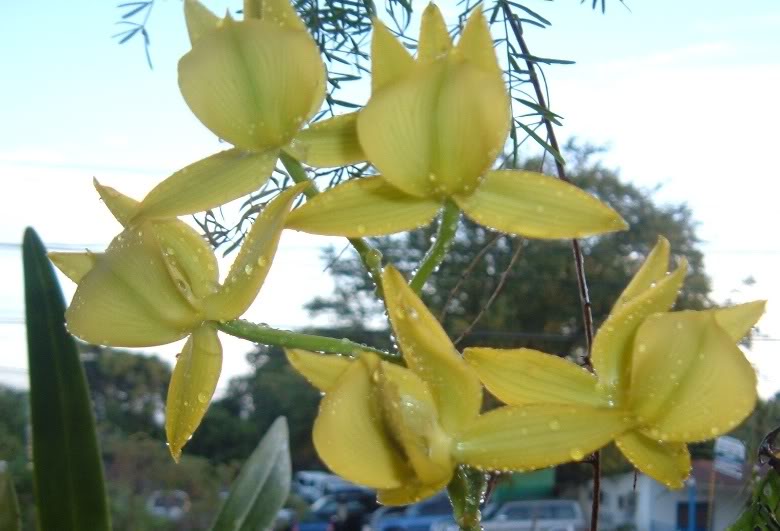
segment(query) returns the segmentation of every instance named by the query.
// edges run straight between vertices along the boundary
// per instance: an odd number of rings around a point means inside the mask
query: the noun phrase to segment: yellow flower
[[[288,0],[245,1],[243,20],[217,17],[196,0],[185,0],[185,16],[192,48],[179,62],[179,85],[184,99],[197,118],[216,135],[235,146],[179,170],[158,185],[145,197],[135,215],[136,220],[162,218],[194,213],[218,206],[259,189],[272,174],[281,149],[289,151],[300,160],[316,166],[340,165],[360,161],[363,156],[358,146],[355,115],[347,115],[320,122],[305,130],[300,130],[320,108],[325,96],[326,71],[317,46]]]
[[[358,359],[319,354],[298,350],[288,350],[287,355],[292,365],[325,394],[313,430],[314,443],[318,453],[331,470],[351,481],[377,489],[381,503],[395,505],[406,504],[434,494],[449,483],[456,464],[451,453],[454,437],[476,419],[481,406],[482,394],[478,379],[459,355],[439,324],[395,269],[388,267],[382,275],[389,315],[407,368],[389,363],[368,352],[361,353]]]
[[[579,436],[583,455],[600,447],[631,426],[632,422],[622,410],[577,403],[544,405],[538,408],[501,408],[499,417],[494,412],[479,416],[483,391],[476,374],[460,356],[440,325],[395,269],[387,267],[382,279],[389,315],[406,368],[380,360],[375,354],[364,352],[356,359],[289,349],[287,355],[291,365],[324,393],[313,431],[314,444],[319,455],[331,470],[351,481],[377,489],[381,503],[393,505],[407,504],[431,495],[446,486],[452,478],[456,465],[465,463],[492,470],[521,470],[532,468],[526,461],[531,458],[537,467],[571,460],[572,432]],[[580,368],[573,367],[577,374],[592,378]]]
[[[480,9],[474,10],[457,45],[453,45],[440,11],[431,3],[423,15],[416,60],[379,20],[375,20],[372,44],[372,97],[357,119],[358,138],[367,159],[380,171],[379,176],[349,181],[313,198],[290,215],[288,227],[306,232],[354,237],[383,235],[419,227],[431,221],[445,201],[452,201],[476,222],[507,232],[537,238],[562,238],[577,237],[624,229],[627,225],[616,212],[578,188],[539,173],[524,171],[489,171],[506,142],[510,124],[509,98],[495,53],[488,25]]]
[[[690,457],[686,443],[709,439],[732,430],[752,411],[756,400],[756,373],[736,344],[761,317],[765,304],[762,300],[718,310],[669,312],[686,275],[686,263],[668,275],[669,245],[663,237],[623,293],[594,340],[592,358],[596,375],[564,359],[530,349],[505,350],[481,348],[466,349],[465,356],[484,384],[497,398],[509,405],[483,415],[463,433],[456,444],[454,458],[480,468],[493,468],[499,465],[514,469],[533,469],[581,458],[612,440],[637,469],[674,489],[681,487],[690,470]]]
[[[79,285],[65,316],[69,332],[90,343],[124,347],[140,347],[166,344],[189,336],[175,367],[169,390],[166,426],[172,453],[177,458],[183,445],[199,423],[213,394],[221,370],[222,349],[212,322],[237,318],[247,309],[256,296],[270,267],[286,217],[294,199],[302,191],[300,186],[289,189],[268,205],[253,226],[224,282],[220,285],[216,258],[209,244],[188,225],[176,219],[131,222],[139,206],[137,202],[95,181],[95,185],[108,208],[124,228],[103,253],[50,253],[50,258],[60,270]]]

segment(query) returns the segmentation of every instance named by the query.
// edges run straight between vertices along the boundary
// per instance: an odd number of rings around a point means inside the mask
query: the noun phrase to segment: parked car
[[[372,491],[361,490],[347,490],[337,493],[324,496],[319,499],[311,506],[310,510],[298,523],[297,527],[298,531],[360,531],[364,523],[372,512],[377,508],[376,496]]]
[[[328,482],[341,481],[337,476],[323,471],[299,471],[294,474],[291,487],[292,491],[298,495],[308,503],[313,503],[325,494],[325,486]]]
[[[489,517],[485,517],[482,523],[484,531],[583,531],[587,529],[581,507],[575,500],[541,500],[514,501],[505,503]],[[459,531],[457,526],[451,519],[447,522],[441,521],[433,527],[430,531]]]
[[[452,507],[446,492],[441,492],[432,497],[412,505],[407,506],[400,515],[396,513],[390,513],[385,517],[377,519],[374,523],[373,531],[429,531],[434,524],[442,520],[451,520],[452,512]]]

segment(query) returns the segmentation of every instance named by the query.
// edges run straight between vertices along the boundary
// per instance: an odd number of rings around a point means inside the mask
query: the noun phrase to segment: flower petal
[[[59,270],[77,285],[81,280],[94,266],[99,257],[103,253],[94,253],[88,251],[84,252],[51,252],[47,254],[49,258]]]
[[[616,445],[627,459],[638,469],[652,478],[672,489],[678,489],[683,487],[684,481],[690,473],[691,467],[691,458],[686,444],[682,443],[656,441],[636,431],[630,431],[616,438]]]
[[[520,407],[502,407],[482,415],[457,437],[454,453],[456,461],[486,470],[517,471],[526,471],[579,460],[610,442],[615,437],[631,428],[633,421],[626,412],[618,409],[552,404],[537,404]]]
[[[489,26],[482,12],[481,6],[477,6],[473,11],[466,24],[456,49],[457,56],[462,57],[471,63],[488,72],[502,72],[497,59],[493,46],[493,42]]]
[[[469,217],[481,224],[501,231],[526,237],[547,239],[576,238],[627,229],[627,225],[619,214],[593,196],[570,184],[536,172],[513,170],[490,171],[484,180],[471,195],[455,196],[455,201]]]
[[[402,275],[389,265],[383,270],[382,280],[388,312],[400,349],[409,368],[417,374],[429,387],[436,403],[441,425],[447,433],[454,434],[463,428],[476,417],[480,410],[482,399],[481,387],[477,377],[458,354],[449,338],[439,323],[419,298],[408,286]]]
[[[385,182],[382,178],[378,176],[351,180],[310,199],[302,206],[292,211],[287,222],[287,228],[315,234],[355,237],[387,235],[420,227],[429,223],[441,207],[441,201],[429,199],[420,199],[407,195]]]
[[[372,94],[376,94],[381,89],[408,75],[414,67],[414,61],[411,55],[403,45],[377,17],[373,21],[373,32],[371,46],[372,73],[371,77],[372,89]]]
[[[398,442],[415,473],[416,479],[425,484],[435,484],[451,477],[455,465],[450,458],[450,439],[442,430],[439,424],[436,404],[426,384],[411,370],[382,361],[373,376],[379,391],[377,398],[381,404],[386,427],[392,434],[394,440]]]
[[[78,337],[93,344],[129,347],[152,346],[169,343],[186,336],[202,320],[202,316],[184,298],[169,273],[151,224],[146,223],[124,231],[113,240],[104,254],[98,256],[95,265],[81,280],[66,314],[69,330]]]
[[[307,28],[301,19],[289,0],[249,0],[259,3],[262,7],[262,18],[279,26],[286,29],[295,30],[306,32]]]
[[[331,354],[321,354],[298,349],[285,349],[286,356],[291,366],[316,388],[323,392],[328,392],[334,389],[339,378],[355,360],[349,357]]]
[[[170,452],[177,463],[183,447],[202,421],[217,386],[222,364],[222,347],[215,329],[209,326],[201,326],[193,332],[177,359],[170,382],[167,395],[165,428]]]
[[[718,325],[736,342],[741,340],[754,327],[765,311],[766,301],[755,301],[747,303],[741,304],[726,308],[722,308],[706,311],[714,314]]]
[[[434,3],[430,3],[423,12],[417,53],[417,63],[422,64],[431,63],[451,50],[452,46],[452,42],[444,19],[439,9]]]
[[[740,423],[753,409],[757,400],[756,377],[754,370],[734,341],[718,324],[711,313],[687,311],[654,315],[647,319],[638,330],[635,342],[635,353],[630,390],[630,406],[642,423],[649,427],[643,431],[655,440],[690,442],[709,439],[727,432]]]
[[[624,399],[626,391],[630,383],[632,357],[634,350],[634,339],[638,328],[649,315],[659,312],[665,312],[671,308],[684,281],[687,270],[687,262],[683,261],[675,272],[666,276],[649,289],[647,289],[622,306],[614,310],[600,328],[593,342],[591,359],[600,384],[614,402],[621,404]]]
[[[381,412],[376,410],[377,405],[372,399],[373,387],[371,376],[380,361],[369,356],[363,356],[356,362],[351,364],[339,379],[335,386],[321,401],[318,415],[313,426],[313,439],[318,455],[332,471],[350,481],[373,488],[388,489],[400,487],[409,476],[410,471],[385,429]]]
[[[467,63],[461,63],[445,58],[427,67],[416,70],[414,74],[373,96],[358,118],[358,131],[361,144],[367,157],[387,181],[409,194],[419,197],[441,197],[455,193],[469,193],[475,188],[484,172],[489,169],[504,144],[509,128],[509,101],[505,86],[500,76],[490,75]]]
[[[136,213],[140,202],[122,194],[113,188],[101,185],[97,180],[93,178],[93,184],[104,203],[118,222],[124,227],[128,225]]]
[[[219,320],[235,319],[244,313],[255,299],[271,267],[288,214],[294,200],[309,183],[301,183],[285,190],[266,206],[257,218],[246,236],[221,288],[205,301],[208,319]]]
[[[316,45],[306,32],[286,30],[271,22],[254,19],[235,22],[227,17],[216,30],[203,35],[179,62],[179,86],[186,102],[198,119],[215,134],[243,150],[258,151],[281,147],[289,143],[300,128],[319,108],[325,92],[325,70]]]
[[[278,157],[278,150],[272,149],[267,151],[250,153],[237,149],[230,149],[205,158],[174,173],[151,190],[141,203],[135,220],[155,218],[167,218],[204,211],[221,205],[255,191],[265,184],[273,171]]]
[[[659,236],[658,241],[620,296],[614,307],[617,308],[625,304],[652,287],[666,276],[669,267],[670,247],[669,243],[667,239]]]
[[[203,35],[216,29],[222,19],[210,11],[197,0],[185,0],[184,5],[184,11],[186,24],[190,41],[192,45]]]
[[[212,249],[205,239],[189,226],[176,218],[167,220],[157,220],[152,223],[165,262],[169,273],[178,287],[180,292],[193,306],[201,307],[200,300],[217,291],[219,274],[217,261]]]
[[[444,489],[450,481],[451,476],[435,484],[424,484],[415,481],[411,481],[406,483],[400,487],[393,489],[380,489],[377,493],[377,501],[381,504],[387,506],[394,506],[409,505],[430,497]]]
[[[597,390],[597,380],[595,376],[582,367],[560,357],[530,349],[513,349],[467,348],[464,352],[465,359],[476,371],[483,384],[496,398],[509,405],[522,405],[538,403],[585,405],[605,407],[609,405],[606,396]]]
[[[357,121],[358,113],[356,112],[335,117],[312,124],[297,135],[290,146],[285,150],[298,160],[314,167],[334,167],[351,165],[366,160],[359,142],[357,132]]]

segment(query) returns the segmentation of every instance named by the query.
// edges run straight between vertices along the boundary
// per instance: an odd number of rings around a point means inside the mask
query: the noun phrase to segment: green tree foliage
[[[81,352],[97,421],[101,429],[117,430],[125,434],[146,433],[156,437],[162,437],[162,417],[166,391],[171,375],[171,367],[158,357],[141,355],[117,349],[81,344]]]
[[[444,325],[453,338],[459,337],[486,306],[516,252],[518,257],[505,279],[503,290],[459,347],[475,344],[503,347],[530,347],[566,355],[575,353],[584,343],[580,305],[570,243],[564,242],[535,241],[500,235],[463,219],[454,244],[445,262],[424,288],[425,301],[436,313],[446,309]],[[570,175],[575,183],[613,206],[632,226],[628,231],[582,241],[594,317],[597,324],[605,318],[616,298],[660,235],[667,236],[675,252],[689,260],[690,272],[678,305],[691,310],[709,306],[710,281],[706,274],[692,213],[685,204],[661,205],[654,200],[652,191],[643,190],[619,178],[618,172],[607,168],[593,158],[599,149],[569,143],[566,149]],[[347,326],[358,327],[373,317],[375,323],[382,310],[371,297],[373,286],[355,258],[337,257],[338,251],[330,248],[325,257],[338,286],[330,297],[314,299],[307,307],[314,314],[328,314]],[[434,227],[395,237],[373,240],[388,261],[409,272],[428,249]],[[542,161],[533,158],[524,164],[525,168],[539,170]],[[461,281],[462,273],[473,266],[471,273]],[[450,300],[450,294],[459,282],[461,286]]]

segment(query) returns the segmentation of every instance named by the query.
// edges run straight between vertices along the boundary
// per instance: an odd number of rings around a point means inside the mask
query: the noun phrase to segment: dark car
[[[446,492],[442,492],[430,498],[406,507],[401,514],[395,513],[378,519],[374,523],[374,531],[428,531],[432,525],[444,519],[452,518],[452,507]]]
[[[361,489],[350,489],[342,490],[322,497],[313,504],[309,512],[298,523],[298,531],[360,531],[365,520],[377,507],[375,493]]]

